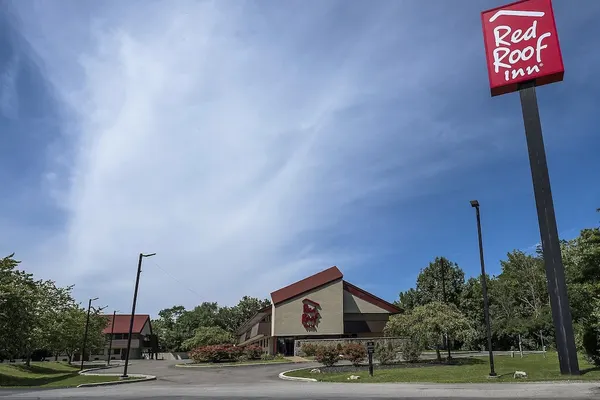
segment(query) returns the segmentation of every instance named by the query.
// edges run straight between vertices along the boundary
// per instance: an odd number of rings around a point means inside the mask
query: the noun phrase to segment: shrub
[[[342,343],[337,343],[337,346],[336,347],[338,352],[341,354],[343,353],[343,347]]]
[[[301,350],[303,352],[304,356],[310,357],[315,356],[316,353],[319,346],[317,344],[307,343],[302,345]]]
[[[186,340],[182,344],[182,349],[185,351],[204,346],[227,344],[231,344],[235,341],[233,335],[220,327],[205,327],[204,326],[197,328],[194,332],[194,336]]]
[[[273,358],[277,360],[281,360],[285,359],[285,356],[283,354],[279,353]]]
[[[257,360],[261,358],[262,353],[262,349],[260,346],[256,345],[249,345],[244,348],[244,354],[247,359],[252,360]]]
[[[317,351],[315,357],[316,361],[324,365],[329,367],[335,365],[339,361],[339,357],[340,351],[334,346],[320,346]]]
[[[267,353],[261,355],[261,360],[267,361],[275,359],[275,357],[274,356]]]
[[[421,344],[418,340],[407,340],[403,342],[400,349],[402,354],[403,359],[408,362],[414,362],[418,361],[423,350],[423,346]]]
[[[236,346],[229,344],[223,344],[221,345],[213,345],[197,347],[189,353],[189,357],[196,363],[203,362],[218,362],[235,361],[244,353],[244,347]]]
[[[592,328],[588,328],[583,331],[581,340],[582,342],[582,346],[585,352],[586,358],[592,363],[597,366],[600,366],[600,332]]]
[[[396,357],[396,352],[391,342],[386,346],[381,344],[377,344],[374,355],[377,360],[383,365],[390,364],[394,362]]]
[[[344,357],[350,361],[354,366],[359,366],[363,360],[367,357],[367,353],[365,347],[358,343],[347,343],[343,349],[343,353]]]

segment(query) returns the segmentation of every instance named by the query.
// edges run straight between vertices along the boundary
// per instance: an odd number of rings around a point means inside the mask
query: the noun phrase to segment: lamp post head
[[[472,207],[478,208],[479,207],[479,203],[478,200],[471,200],[470,203]]]
[[[156,253],[153,253],[149,254],[141,254],[142,257],[151,257],[156,255]]]
[[[90,301],[94,301],[100,299],[97,297],[95,298],[91,298]]]

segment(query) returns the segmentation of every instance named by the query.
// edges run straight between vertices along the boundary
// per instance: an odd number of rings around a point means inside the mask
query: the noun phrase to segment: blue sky
[[[129,307],[138,252],[157,252],[144,266],[138,311],[152,313],[177,303],[190,307],[204,300],[232,304],[244,294],[259,296],[332,265],[340,266],[347,280],[391,301],[401,291],[413,286],[418,272],[437,256],[446,256],[460,265],[469,277],[479,272],[475,217],[468,200],[480,200],[487,266],[491,274],[499,273],[499,260],[511,249],[532,250],[540,239],[518,94],[489,97],[479,12],[503,3],[498,1],[435,1],[433,8],[416,1],[225,2],[221,1],[137,2],[39,1],[3,2],[0,17],[0,231],[0,254],[16,253],[24,268],[65,285],[75,283],[77,298],[100,297],[99,303],[125,312]],[[600,56],[600,1],[553,2],[566,69],[565,81],[537,89],[559,229],[562,238],[573,238],[581,228],[597,225],[600,189],[597,183],[599,150]]]

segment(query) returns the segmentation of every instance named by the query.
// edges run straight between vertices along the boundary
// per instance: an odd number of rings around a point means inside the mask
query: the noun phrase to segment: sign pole
[[[561,374],[579,375],[579,369],[571,315],[569,305],[566,282],[554,209],[544,144],[534,81],[519,84],[519,90],[526,137],[533,183],[543,253],[556,340],[560,368]]]
[[[369,367],[369,374],[372,378],[373,374],[373,356],[375,345],[375,343],[371,341],[370,340],[367,344],[368,361]]]

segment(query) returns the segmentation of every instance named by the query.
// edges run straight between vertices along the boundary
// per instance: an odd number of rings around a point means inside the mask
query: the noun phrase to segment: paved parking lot
[[[228,367],[186,368],[176,367],[175,364],[180,364],[186,361],[150,360],[134,360],[129,367],[128,373],[137,373],[157,376],[157,383],[164,384],[172,383],[180,385],[183,384],[190,384],[194,385],[203,384],[213,385],[253,383],[253,384],[279,381],[278,374],[289,369],[316,366],[316,363],[301,363],[297,364],[289,363],[280,363],[269,365],[256,365]],[[103,373],[119,373],[123,371],[123,367],[118,367],[99,371]]]

